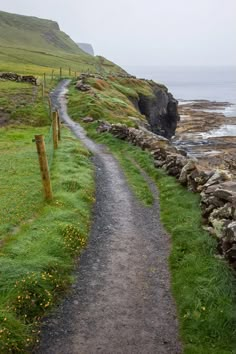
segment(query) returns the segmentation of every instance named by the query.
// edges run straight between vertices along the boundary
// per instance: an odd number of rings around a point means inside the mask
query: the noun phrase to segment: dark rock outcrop
[[[136,105],[139,109],[141,113],[145,115],[150,125],[152,132],[158,135],[161,135],[169,139],[175,134],[176,127],[180,117],[178,113],[178,101],[173,98],[172,94],[168,92],[167,88],[152,82],[153,96],[146,96],[142,94],[139,95],[139,99]]]

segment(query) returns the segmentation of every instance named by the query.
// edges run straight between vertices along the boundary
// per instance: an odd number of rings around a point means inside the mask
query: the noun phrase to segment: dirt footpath
[[[170,279],[167,260],[170,248],[169,238],[160,222],[158,198],[156,187],[152,184],[150,186],[156,198],[155,204],[151,207],[145,207],[137,200],[131,191],[117,161],[105,148],[95,144],[86,138],[82,128],[70,120],[66,112],[66,107],[64,99],[60,97],[61,112],[65,121],[94,154],[94,163],[96,167],[96,201],[93,216],[93,223],[88,247],[82,254],[76,274],[77,280],[72,292],[56,310],[54,314],[44,322],[40,347],[35,353],[50,354],[94,354],[98,353],[111,354],[153,354],[170,354],[181,353],[181,347],[178,337],[178,329],[175,305],[170,292]],[[64,82],[55,93],[54,100],[63,95]]]

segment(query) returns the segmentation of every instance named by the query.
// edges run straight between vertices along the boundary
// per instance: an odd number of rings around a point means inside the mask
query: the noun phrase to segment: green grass
[[[141,121],[146,121],[145,117],[138,111],[132,103],[129,98],[134,98],[134,93],[124,85],[119,84],[118,89],[114,82],[114,78],[108,76],[105,80],[89,78],[85,81],[94,88],[92,92],[80,92],[71,85],[69,90],[70,100],[70,116],[75,120],[81,117],[90,116],[97,120],[104,119],[112,123],[120,122],[134,127],[138,124],[133,119],[133,117]],[[119,78],[115,79],[120,82]],[[144,86],[149,84],[143,83]],[[121,87],[123,87],[123,91],[122,93]],[[128,92],[130,92],[130,96],[128,96]],[[136,95],[138,98],[138,94],[136,91]],[[121,79],[126,82],[126,79]]]
[[[24,127],[15,129],[11,128],[1,128],[0,143],[0,148],[1,152],[0,159],[0,193],[1,197],[0,210],[0,239],[4,239],[23,223],[34,217],[35,213],[42,207],[41,182],[40,177],[38,159],[35,145],[32,141],[35,133],[44,134],[49,128],[28,128]]]
[[[20,125],[35,126],[42,126],[49,125],[50,121],[49,116],[49,109],[48,102],[46,96],[43,99],[41,88],[40,86],[34,86],[30,84],[8,81],[0,81],[0,125],[2,118],[6,120],[8,124],[12,124],[16,126]],[[48,82],[48,86],[45,92],[49,91],[51,87],[55,85],[57,81],[55,80],[52,82]]]
[[[54,160],[52,168],[52,182],[54,198],[50,204],[45,203],[36,217],[32,222],[22,227],[18,233],[11,237],[1,250],[0,265],[0,352],[4,354],[9,352],[24,353],[38,340],[38,327],[40,318],[48,312],[63,294],[72,280],[71,275],[74,262],[74,256],[79,254],[81,249],[85,246],[90,226],[90,219],[91,207],[94,200],[94,190],[93,169],[90,159],[90,155],[77,140],[71,137],[70,133],[63,131],[63,138]]]
[[[156,182],[160,192],[161,218],[166,230],[170,233],[172,240],[172,248],[169,261],[172,281],[172,290],[176,301],[181,335],[185,354],[229,354],[234,352],[236,336],[235,327],[236,302],[235,293],[235,279],[232,272],[224,261],[217,258],[216,241],[201,228],[201,213],[199,205],[199,196],[188,191],[183,187],[172,177],[166,175],[163,170],[158,170],[154,167],[152,158],[150,154],[124,141],[118,140],[108,133],[98,135],[95,130],[97,122],[83,126],[87,127],[88,135],[100,143],[106,144],[120,161],[131,187],[139,198],[146,204],[150,194],[147,190],[148,186],[145,180],[136,176],[141,173],[137,169],[137,164]],[[136,162],[132,166],[132,161]]]
[[[29,48],[41,50],[46,49],[49,51],[66,51],[70,53],[81,53],[81,51],[78,47],[65,33],[61,32],[56,22],[39,18],[19,15],[0,11],[0,24],[1,36],[0,43],[6,46],[13,46],[18,48],[27,45],[28,49]]]

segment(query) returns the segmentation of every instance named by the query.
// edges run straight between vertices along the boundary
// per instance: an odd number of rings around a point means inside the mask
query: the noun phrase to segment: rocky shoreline
[[[225,102],[213,102],[205,100],[199,100],[197,101],[183,101],[179,106],[179,113],[181,118],[177,128],[175,136],[172,140],[172,142],[175,146],[185,150],[190,156],[197,158],[199,163],[206,168],[220,168],[229,170],[236,177],[236,116],[226,116],[224,113],[225,109],[230,108],[232,104]]]

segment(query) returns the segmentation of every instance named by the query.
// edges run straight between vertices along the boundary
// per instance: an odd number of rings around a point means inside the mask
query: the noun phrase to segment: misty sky
[[[31,15],[56,20],[59,24],[62,30],[69,34],[74,41],[91,43],[95,50],[96,54],[102,55],[122,65],[236,65],[236,0],[116,0],[42,0],[38,1],[28,0],[0,0],[0,10],[27,15]]]

